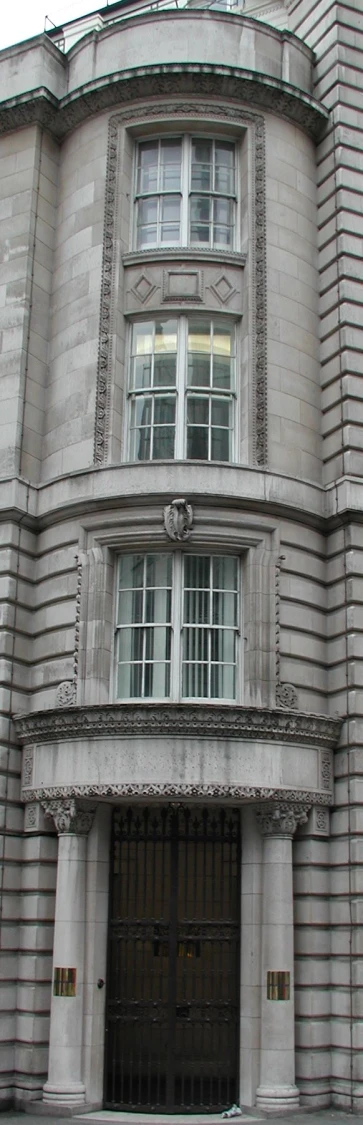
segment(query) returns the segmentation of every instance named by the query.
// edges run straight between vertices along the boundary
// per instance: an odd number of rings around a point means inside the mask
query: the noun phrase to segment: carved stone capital
[[[269,802],[259,808],[255,809],[255,812],[258,825],[263,836],[293,837],[298,826],[306,823],[308,818],[309,807],[304,805]]]
[[[69,799],[41,800],[46,817],[53,818],[58,835],[70,834],[75,835],[88,835],[93,823],[93,820],[96,809],[96,805],[88,806],[80,805],[74,797]]]

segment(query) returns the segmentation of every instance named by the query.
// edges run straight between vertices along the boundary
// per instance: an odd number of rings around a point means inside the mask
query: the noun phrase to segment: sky
[[[58,25],[64,22],[85,14],[98,7],[97,0],[64,0],[64,4],[59,0],[12,0],[3,0],[2,13],[0,24],[0,50],[20,41],[31,37],[44,31],[46,14],[53,23]],[[107,0],[102,0],[102,6],[106,6]]]

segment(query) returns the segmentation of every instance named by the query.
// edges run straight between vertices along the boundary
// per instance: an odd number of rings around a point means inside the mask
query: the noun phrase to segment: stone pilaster
[[[256,816],[263,839],[263,874],[261,1026],[260,1082],[257,1092],[257,1104],[261,1109],[270,1110],[290,1109],[299,1105],[299,1092],[295,1083],[294,1014],[294,977],[292,839],[297,827],[307,819],[307,807],[300,805],[268,802],[256,810]]]
[[[83,1022],[85,939],[85,909],[87,836],[93,822],[95,807],[80,806],[74,798],[44,801],[43,805],[46,815],[53,818],[59,837],[53,960],[53,983],[51,1008],[48,1079],[43,1091],[43,1101],[55,1105],[73,1105],[85,1103],[85,1088],[82,1078]]]

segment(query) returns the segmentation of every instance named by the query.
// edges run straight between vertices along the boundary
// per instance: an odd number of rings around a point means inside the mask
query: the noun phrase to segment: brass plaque
[[[53,993],[55,996],[64,997],[74,997],[76,994],[76,968],[68,968],[58,967],[54,969]]]
[[[267,971],[267,999],[272,1000],[290,1000],[290,971]]]

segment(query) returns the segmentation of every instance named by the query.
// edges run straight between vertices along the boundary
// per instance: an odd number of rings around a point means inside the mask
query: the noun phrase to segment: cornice
[[[141,99],[148,101],[156,96],[197,95],[236,100],[254,109],[262,109],[285,117],[301,126],[314,139],[318,139],[325,127],[328,116],[327,111],[312,97],[301,92],[298,88],[274,78],[253,72],[229,67],[184,63],[175,64],[167,63],[111,73],[85,84],[58,100],[45,86],[38,87],[24,94],[2,101],[0,108],[0,135],[26,125],[40,124],[59,139],[94,114]]]
[[[14,720],[18,737],[22,742],[30,744],[110,737],[166,737],[171,736],[275,741],[302,744],[312,744],[329,749],[334,748],[340,735],[341,720],[319,715],[286,710],[186,704],[164,704],[141,703],[137,704],[110,704],[102,706],[82,707],[72,706],[67,708],[46,710],[15,716]]]
[[[351,521],[361,524],[363,520],[363,483],[360,479],[346,477],[324,487],[318,483],[274,472],[251,465],[171,461],[164,463],[154,462],[151,484],[149,464],[119,463],[89,468],[54,478],[41,484],[34,484],[19,477],[4,479],[0,482],[0,508],[2,521],[14,520],[35,531],[64,519],[77,517],[81,519],[113,509],[136,512],[142,507],[157,503],[161,507],[178,494],[188,495],[194,504],[209,502],[213,506],[222,500],[226,510],[236,506],[245,512],[256,512],[275,518],[288,517],[304,525],[321,529],[327,534]]]
[[[196,249],[189,247],[173,247],[168,249],[158,248],[146,249],[138,251],[133,251],[123,255],[122,262],[125,267],[136,265],[142,265],[147,262],[189,261],[218,263],[224,266],[227,264],[237,266],[244,267],[247,259],[247,254],[238,252],[219,250]]]

